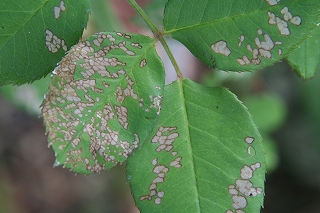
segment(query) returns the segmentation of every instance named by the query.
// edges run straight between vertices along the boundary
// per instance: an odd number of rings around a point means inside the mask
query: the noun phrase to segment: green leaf
[[[144,141],[152,129],[159,115],[164,85],[164,68],[154,48],[156,40],[140,35],[120,33],[100,33],[85,40],[72,47],[67,56],[60,62],[58,67],[53,71],[54,75],[48,93],[42,106],[42,112],[47,129],[49,145],[52,145],[56,155],[56,165],[63,165],[78,173],[89,174],[111,168],[117,164],[124,162],[131,153],[138,147],[139,143]]]
[[[0,6],[0,85],[13,84],[21,84],[28,83],[43,77],[53,70],[57,63],[64,56],[66,51],[73,45],[78,42],[87,23],[90,4],[89,0],[70,1],[62,0],[35,0],[31,1],[19,0],[1,0]]]
[[[306,0],[302,1],[292,0],[260,0],[248,1],[220,0],[211,1],[209,0],[202,1],[184,0],[169,0],[166,7],[164,17],[164,34],[168,34],[185,45],[192,53],[210,67],[216,67],[217,69],[233,71],[247,71],[260,69],[273,64],[283,58],[302,42],[316,25],[316,21],[319,16],[320,1],[316,0]]]
[[[305,80],[312,78],[315,74],[317,70],[320,60],[320,28],[318,25],[312,32],[311,37],[307,39],[304,43],[300,45],[300,47],[295,50],[290,54],[286,58],[288,62],[293,68],[299,77],[300,77]]]
[[[260,135],[247,110],[231,92],[224,88],[213,88],[200,85],[186,79],[181,82],[176,82],[165,87],[164,99],[159,120],[147,142],[127,160],[127,176],[135,201],[141,212],[222,212],[233,213],[236,209],[246,212],[258,212],[263,202],[265,169],[264,156]]]

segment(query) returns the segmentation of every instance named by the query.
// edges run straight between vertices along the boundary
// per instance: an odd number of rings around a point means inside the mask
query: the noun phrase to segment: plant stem
[[[181,71],[171,51],[168,46],[168,45],[165,40],[163,36],[161,35],[159,38],[160,41],[164,48],[167,53],[168,56],[176,71],[177,75],[177,76],[181,81],[183,78],[183,76]]]
[[[128,0],[128,1],[131,5],[137,12],[145,21],[153,33],[155,37],[159,39],[165,50],[176,71],[177,75],[177,76],[181,81],[183,78],[183,76],[181,71],[175,59],[166,42],[162,34],[157,27],[136,2],[135,0]]]

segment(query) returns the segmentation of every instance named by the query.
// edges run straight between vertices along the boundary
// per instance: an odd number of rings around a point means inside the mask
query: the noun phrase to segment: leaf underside
[[[31,1],[9,0],[2,0],[0,3],[0,85],[6,85],[8,84],[19,85],[37,80],[45,76],[51,72],[64,55],[67,50],[73,45],[78,42],[87,23],[90,4],[89,0],[70,1],[60,0],[39,0]]]
[[[127,176],[136,203],[141,212],[225,212],[229,213],[240,212],[259,212],[263,201],[265,169],[264,156],[261,137],[247,110],[231,92],[224,88],[214,88],[206,87],[185,79],[182,83],[176,82],[165,87],[164,99],[160,118],[149,139],[143,145],[141,149],[135,151],[129,158],[127,162]]]
[[[157,120],[160,110],[164,85],[164,68],[155,50],[154,45],[155,41],[149,37],[139,35],[119,33],[102,33],[92,36],[72,47],[67,56],[60,62],[58,67],[53,71],[54,75],[48,93],[42,106],[42,112],[47,129],[49,145],[52,145],[56,155],[56,165],[63,165],[75,172],[89,174],[103,171],[125,161],[130,154],[145,140]]]
[[[317,70],[318,66],[320,62],[320,26],[317,26],[312,32],[311,37],[306,40],[305,42],[300,45],[300,48],[295,49],[293,52],[288,55],[286,59],[290,65],[294,69],[298,76],[302,78],[303,80],[307,80],[313,77],[315,74]]]
[[[269,66],[280,60],[288,54],[302,42],[316,25],[316,21],[319,17],[319,12],[320,2],[312,0],[296,1],[298,0],[245,0],[241,1],[227,0],[206,0],[202,1],[184,0],[169,0],[166,6],[164,16],[164,34],[168,34],[185,45],[192,53],[210,67],[222,70],[237,71],[248,71],[260,69],[264,67]]]

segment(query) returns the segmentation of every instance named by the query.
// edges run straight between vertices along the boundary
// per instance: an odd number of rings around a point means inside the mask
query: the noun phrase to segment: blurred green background
[[[182,46],[178,43],[169,39],[168,42],[185,76],[209,86],[224,86],[230,89],[249,109],[264,139],[263,143],[266,151],[267,171],[265,206],[261,213],[315,213],[320,212],[320,76],[318,73],[312,80],[303,82],[284,61],[266,69],[252,73],[233,73],[210,70],[195,58]],[[0,87],[0,213],[54,213],[58,212],[97,213],[103,212],[120,213],[138,213],[130,193],[129,186],[126,182],[124,165],[118,166],[110,171],[90,176],[76,175],[61,167],[53,168],[54,154],[52,150],[47,148],[46,138],[39,107],[47,90],[50,79],[50,73],[46,78],[29,85],[17,87],[8,86]],[[92,11],[88,27],[84,33],[84,38],[99,31],[116,31],[135,32],[151,35],[140,18],[136,16],[135,12],[125,0],[92,0]],[[144,7],[148,15],[160,26],[165,0],[142,0],[137,2]],[[167,82],[172,82],[176,78],[172,67],[160,46],[158,51],[164,62],[167,72]]]

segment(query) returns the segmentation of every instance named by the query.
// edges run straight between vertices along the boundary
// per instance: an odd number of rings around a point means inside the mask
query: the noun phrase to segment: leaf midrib
[[[180,81],[178,81],[180,89],[180,93],[182,100],[183,104],[182,107],[183,113],[186,118],[187,124],[187,133],[186,137],[188,138],[189,146],[191,149],[191,153],[190,153],[192,161],[191,167],[192,166],[194,172],[194,176],[196,189],[197,204],[196,203],[198,210],[199,208],[199,212],[201,212],[200,202],[200,198],[198,184],[196,171],[195,166],[195,160],[194,158],[192,145],[191,141],[189,123],[187,110],[186,103],[187,102],[185,98],[184,81],[182,80]]]

